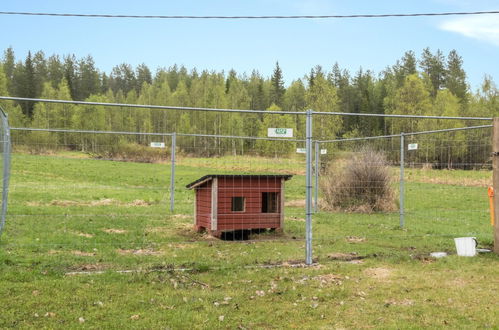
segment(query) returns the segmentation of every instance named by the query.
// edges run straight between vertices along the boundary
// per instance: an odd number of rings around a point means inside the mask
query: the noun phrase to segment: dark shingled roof
[[[209,174],[211,175],[206,175],[191,183],[186,186],[187,189],[191,189],[203,183],[211,180],[214,178],[227,178],[231,179],[236,178],[267,178],[265,179],[271,178],[288,180],[293,176],[291,175],[274,175],[270,174],[256,175],[229,175],[221,174],[223,175],[215,174]]]

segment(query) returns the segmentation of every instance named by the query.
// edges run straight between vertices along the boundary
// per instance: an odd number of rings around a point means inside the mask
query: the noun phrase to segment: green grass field
[[[169,165],[116,162],[90,159],[79,154],[65,153],[55,156],[13,155],[9,212],[4,232],[0,238],[0,328],[170,328],[174,329],[197,328],[261,329],[282,328],[412,328],[431,327],[476,328],[499,328],[499,304],[497,299],[499,256],[489,253],[470,258],[456,256],[452,237],[476,236],[482,248],[491,248],[493,238],[489,218],[486,187],[492,178],[489,171],[466,171],[406,170],[406,227],[400,230],[398,212],[386,214],[349,214],[321,212],[313,216],[314,256],[318,261],[314,266],[304,267],[298,263],[304,262],[304,187],[303,164],[301,160],[227,157],[212,159],[180,158],[176,170],[175,212],[169,212]],[[296,174],[286,187],[287,200],[285,230],[281,236],[267,233],[254,236],[248,241],[222,241],[192,231],[193,193],[184,186],[207,173],[289,173]],[[446,251],[450,256],[439,260],[428,257],[434,251]]]

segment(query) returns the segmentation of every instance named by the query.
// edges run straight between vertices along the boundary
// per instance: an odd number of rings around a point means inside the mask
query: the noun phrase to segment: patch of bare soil
[[[104,229],[103,231],[107,233],[114,234],[123,234],[127,232],[126,230],[120,229],[108,228],[110,229]]]
[[[185,249],[193,246],[191,245],[193,244],[185,244],[179,243],[176,243],[172,244],[168,244],[168,247],[174,249]]]
[[[176,214],[172,216],[174,219],[192,219],[192,216],[183,214]]]
[[[357,252],[347,253],[343,253],[340,252],[336,253],[332,253],[327,255],[327,258],[333,260],[345,261],[360,260],[366,258],[363,256],[361,256],[356,253]]]
[[[289,260],[280,262],[272,262],[266,263],[261,266],[266,267],[272,268],[273,267],[282,267],[299,268],[306,267],[310,269],[320,269],[324,267],[318,263],[318,259],[313,259],[312,262],[312,266],[306,265],[302,259],[295,260],[291,259],[293,260]]]
[[[303,207],[303,209],[306,205],[306,203],[305,199],[301,200],[296,200],[286,201],[285,204],[286,207]]]
[[[146,233],[169,233],[171,230],[171,228],[165,227],[150,227],[145,229]]]
[[[152,249],[118,249],[117,252],[122,255],[131,255],[129,254],[136,255],[159,255],[163,253],[160,251],[156,251]]]
[[[343,277],[339,275],[333,274],[322,274],[324,275],[319,275],[312,278],[312,279],[317,281],[320,282],[321,286],[337,285],[341,285],[343,282]]]
[[[69,270],[74,271],[101,271],[110,268],[109,265],[103,264],[98,264],[100,263],[96,264],[83,264],[75,265],[70,267]]]
[[[130,203],[126,203],[125,206],[150,206],[151,204],[152,203],[142,200],[136,199]]]
[[[383,268],[379,267],[380,268],[369,268],[364,271],[364,274],[371,278],[373,278],[382,281],[382,280],[386,280],[390,278],[393,271],[387,268]]]
[[[285,220],[296,221],[304,222],[306,220],[303,218],[292,216],[290,217],[285,217]]]
[[[73,232],[73,234],[74,234],[81,237],[90,238],[94,237],[94,235],[86,233],[80,232]]]
[[[70,252],[72,253],[71,254],[78,256],[94,256],[97,254],[93,252],[86,252],[75,250]]]
[[[414,305],[414,301],[406,298],[407,299],[400,300],[396,300],[392,299],[385,301],[385,306],[393,305],[404,306],[410,306]]]
[[[463,288],[469,285],[468,281],[465,280],[461,278],[456,278],[445,282],[449,287],[456,288]]]
[[[366,240],[366,238],[364,237],[348,236],[347,238],[346,236],[346,241],[349,243],[358,243],[365,242]]]
[[[219,239],[211,235],[206,232],[200,233],[196,232],[192,223],[177,223],[173,229],[177,234],[186,238],[189,242],[200,241],[215,241]]]

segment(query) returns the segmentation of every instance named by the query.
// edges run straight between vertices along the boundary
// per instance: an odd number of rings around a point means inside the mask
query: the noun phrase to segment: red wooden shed
[[[284,183],[292,177],[292,175],[206,175],[186,186],[189,189],[195,189],[195,228],[199,231],[205,230],[218,237],[222,232],[248,229],[283,229],[284,223]]]

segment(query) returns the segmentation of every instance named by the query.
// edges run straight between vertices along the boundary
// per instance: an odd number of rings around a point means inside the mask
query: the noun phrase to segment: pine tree
[[[137,86],[136,87],[138,93],[142,87],[144,83],[151,84],[152,84],[152,75],[150,70],[146,64],[143,63],[136,67]]]
[[[75,55],[68,55],[64,57],[64,65],[63,63],[64,71],[64,78],[68,84],[72,100],[76,97],[78,92],[77,87],[77,77],[76,60],[77,62]]]
[[[435,97],[437,93],[444,85],[446,77],[445,59],[441,51],[439,49],[434,56],[428,48],[424,48],[422,55],[422,59],[420,61],[420,66],[423,71],[424,76],[428,81],[430,85],[430,96]]]
[[[275,67],[271,78],[270,97],[270,102],[280,107],[284,106],[283,105],[283,98],[285,91],[282,71],[280,67],[278,62],[276,62],[276,66]]]
[[[449,52],[447,59],[447,71],[445,83],[446,88],[452,93],[457,96],[462,104],[467,103],[468,99],[468,86],[466,80],[466,74],[462,66],[463,62],[462,58],[458,54],[456,50],[453,50]]]
[[[83,100],[94,94],[98,94],[100,90],[100,74],[95,65],[93,58],[90,55],[78,61],[77,80],[77,84],[78,88],[75,97],[76,100]]]
[[[58,55],[53,55],[48,58],[47,63],[47,79],[52,83],[52,87],[55,88],[57,87],[64,77],[64,73],[65,73],[63,65]]]
[[[6,77],[7,81],[7,90],[10,94],[14,94],[13,86],[12,82],[14,78],[15,62],[15,58],[14,51],[11,46],[4,51],[3,66],[4,73]]]

